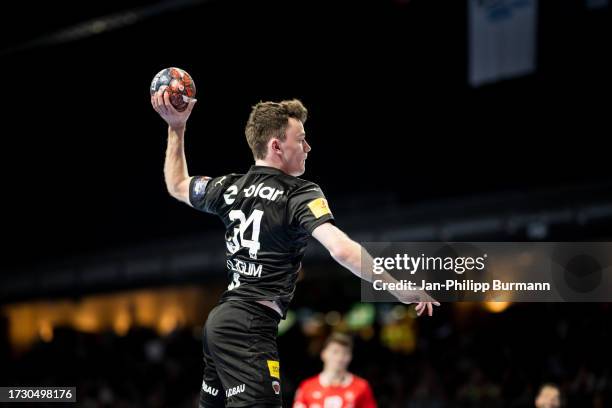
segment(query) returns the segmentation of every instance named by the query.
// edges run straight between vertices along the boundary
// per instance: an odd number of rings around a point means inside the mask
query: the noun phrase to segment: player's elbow
[[[177,200],[182,202],[189,203],[188,190],[189,192],[189,179],[185,179],[177,183],[166,183],[167,191],[169,195]]]
[[[179,193],[179,191],[175,185],[167,184],[166,185],[167,193],[172,197],[176,199],[178,199]]]
[[[171,193],[170,192],[170,196],[179,201],[185,203],[189,205],[191,205],[189,199],[187,195],[175,192]]]
[[[330,255],[338,262],[344,265],[344,264],[351,263],[353,259],[356,259],[358,255],[354,252],[358,251],[354,242],[347,238],[337,241],[330,249]]]
[[[349,257],[349,254],[347,248],[341,245],[337,245],[331,248],[330,248],[329,252],[333,259],[340,263],[344,263]]]

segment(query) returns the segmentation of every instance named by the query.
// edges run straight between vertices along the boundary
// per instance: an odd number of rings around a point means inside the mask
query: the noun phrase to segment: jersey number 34
[[[247,218],[242,210],[233,210],[229,212],[229,217],[231,221],[239,220],[239,223],[234,227],[233,236],[226,237],[226,242],[227,248],[230,253],[235,253],[241,248],[248,248],[249,252],[249,257],[252,259],[257,259],[257,254],[260,248],[259,238],[261,221],[264,214],[262,210],[255,209],[248,218]],[[249,227],[252,227],[251,239],[247,239]]]

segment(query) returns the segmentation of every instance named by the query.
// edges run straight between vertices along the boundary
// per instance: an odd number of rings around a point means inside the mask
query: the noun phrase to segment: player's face
[[[544,387],[541,391],[536,400],[535,404],[536,408],[560,408],[560,397],[559,392],[556,388],[552,387]]]
[[[346,371],[351,360],[352,356],[351,352],[349,348],[340,344],[332,342],[322,351],[321,356],[326,370],[338,372]]]
[[[280,142],[280,147],[282,151],[283,170],[284,172],[293,176],[301,176],[305,171],[305,163],[307,156],[307,154],[311,149],[310,145],[306,142],[305,137],[306,137],[303,124],[302,122],[293,118],[289,118],[289,124],[286,131],[286,136],[285,140]]]

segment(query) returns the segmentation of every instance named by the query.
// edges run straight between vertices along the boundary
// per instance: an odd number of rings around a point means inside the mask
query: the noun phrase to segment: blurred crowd
[[[565,407],[612,407],[612,330],[610,326],[612,307],[608,304],[569,304],[515,304],[503,312],[495,314],[481,310],[461,315],[453,305],[444,305],[432,319],[418,318],[415,325],[417,342],[410,352],[391,351],[381,340],[381,324],[376,322],[367,330],[354,333],[355,343],[354,355],[350,370],[370,381],[380,407],[402,408],[491,407],[532,407],[539,387],[547,381],[559,385]],[[133,328],[123,337],[114,333],[90,334],[76,332],[71,329],[55,328],[52,341],[38,343],[26,352],[18,352],[3,343],[1,358],[0,383],[4,386],[31,385],[76,386],[79,407],[193,407],[197,405],[202,372],[201,327],[180,328],[163,338],[151,329]],[[306,335],[298,323],[279,337],[285,406],[290,407],[294,392],[300,381],[317,373],[321,366],[316,344],[333,329],[325,326],[320,336]]]

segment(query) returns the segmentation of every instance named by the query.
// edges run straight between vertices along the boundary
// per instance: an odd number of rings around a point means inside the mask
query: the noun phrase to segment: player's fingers
[[[420,316],[422,313],[424,309],[423,305],[421,304],[423,303],[419,303],[416,307],[415,309],[417,313],[417,316]]]
[[[164,92],[162,94],[162,101],[165,106],[166,110],[167,108],[168,110],[171,105],[169,92],[165,89],[164,88]]]
[[[155,94],[153,93],[150,98],[151,104],[154,110],[157,111],[156,101]]]
[[[154,106],[155,111],[159,114],[161,114],[161,107],[160,107],[157,93],[154,93],[152,97],[152,102]]]
[[[427,305],[428,311],[428,315],[432,317],[433,309],[432,303],[428,303]]]
[[[170,93],[166,91],[165,91],[163,95],[164,104],[168,113],[174,114],[178,113],[178,112],[174,106],[172,104],[170,100]]]
[[[428,296],[427,298],[427,302],[428,302],[434,305],[435,306],[440,306],[440,303],[433,298]]]
[[[169,111],[172,104],[171,102],[170,104],[170,92],[168,92],[165,88],[164,91],[162,94],[162,102],[167,111]]]
[[[166,86],[162,86],[156,93],[156,102],[160,113],[165,113],[168,111],[167,110],[163,101],[163,94]]]
[[[170,113],[169,107],[170,103],[166,104],[166,95],[170,96],[167,90],[168,86],[162,86],[164,87],[160,87],[160,95],[158,101],[159,102],[163,112],[166,114]]]
[[[193,98],[191,98],[186,109],[186,113],[189,114],[190,114],[194,106],[197,101],[197,99]]]

